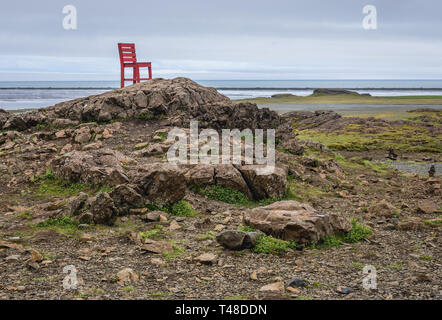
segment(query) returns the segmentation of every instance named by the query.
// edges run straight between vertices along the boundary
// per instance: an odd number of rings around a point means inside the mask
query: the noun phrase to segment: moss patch
[[[57,218],[49,218],[48,220],[38,223],[33,226],[36,229],[40,229],[53,230],[59,233],[71,236],[78,234],[78,227],[79,223],[68,216],[65,216]]]
[[[330,149],[336,151],[358,151],[381,150],[387,150],[392,147],[395,150],[411,152],[430,152],[437,153],[442,152],[441,136],[434,135],[426,128],[410,125],[403,125],[393,124],[390,126],[382,128],[381,132],[375,133],[366,133],[359,130],[348,130],[341,132],[337,131],[329,132],[310,129],[302,130],[297,131],[299,140],[311,140],[323,143]]]
[[[256,253],[273,254],[279,254],[285,252],[290,248],[292,249],[296,249],[297,245],[295,241],[287,241],[275,238],[271,236],[265,235],[261,235],[258,239],[255,246],[252,251]]]
[[[234,189],[217,185],[212,185],[204,188],[200,188],[199,193],[206,196],[210,199],[229,203],[239,205],[244,205],[249,202],[248,198],[241,192]]]

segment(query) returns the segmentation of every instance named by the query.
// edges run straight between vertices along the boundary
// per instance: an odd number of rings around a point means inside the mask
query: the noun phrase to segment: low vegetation
[[[146,204],[146,207],[151,211],[158,210],[163,211],[169,214],[174,216],[187,217],[193,217],[197,215],[198,215],[198,213],[188,202],[184,200],[181,200],[173,204],[170,204],[163,206],[154,203],[150,203]]]
[[[287,241],[276,238],[266,235],[261,235],[258,239],[256,244],[252,251],[256,253],[273,254],[278,254],[286,252],[289,248],[295,250],[297,246],[296,242],[292,241]]]
[[[78,233],[78,229],[79,223],[71,217],[67,216],[63,216],[56,218],[49,218],[48,220],[44,221],[38,223],[33,226],[36,229],[54,230],[58,233],[64,234],[66,235],[73,236]]]
[[[210,199],[229,203],[239,205],[246,205],[249,201],[247,197],[242,193],[234,189],[217,185],[211,185],[213,186],[208,186],[199,190],[200,194],[207,196]]]
[[[351,131],[348,127],[346,130],[329,132],[316,130],[312,129],[298,130],[298,138],[302,140],[311,140],[323,143],[330,149],[334,151],[359,151],[382,150],[387,150],[390,148],[404,152],[429,152],[438,153],[442,152],[442,145],[440,142],[441,137],[431,133],[427,128],[408,125],[398,124],[383,128],[377,132],[372,132],[368,133],[357,129]]]
[[[310,248],[317,249],[327,249],[340,246],[343,242],[348,243],[354,243],[359,242],[370,237],[372,233],[372,229],[368,226],[363,225],[354,219],[351,221],[352,225],[352,229],[348,233],[344,234],[335,235],[326,237],[322,239],[316,243],[310,245]]]

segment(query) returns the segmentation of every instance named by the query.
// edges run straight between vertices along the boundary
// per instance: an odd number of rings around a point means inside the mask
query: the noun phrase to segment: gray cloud
[[[182,75],[200,79],[221,79],[240,78],[244,79],[369,78],[441,78],[442,68],[442,20],[440,14],[442,3],[436,0],[368,1],[353,0],[327,1],[310,0],[296,1],[275,0],[262,2],[245,0],[209,1],[205,0],[171,1],[121,1],[49,0],[29,1],[18,0],[2,4],[0,15],[0,80],[117,79],[119,71],[116,43],[122,41],[136,42],[139,59],[153,61],[154,75],[165,77]],[[78,30],[68,32],[62,28],[62,7],[68,4],[76,5],[78,12]],[[378,13],[378,30],[368,31],[362,28],[362,7],[367,4],[376,5]]]

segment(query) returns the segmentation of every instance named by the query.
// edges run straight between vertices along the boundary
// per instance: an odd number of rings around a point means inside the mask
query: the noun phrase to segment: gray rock
[[[299,287],[306,287],[308,284],[308,282],[303,279],[298,277],[294,277],[286,283],[286,287],[298,288]]]
[[[226,248],[233,250],[240,250],[254,247],[258,238],[261,233],[257,232],[247,232],[236,230],[224,230],[216,236],[217,242]]]

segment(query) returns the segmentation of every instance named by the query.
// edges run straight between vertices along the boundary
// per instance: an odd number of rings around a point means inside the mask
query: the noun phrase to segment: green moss
[[[184,252],[184,251],[182,248],[175,244],[173,244],[173,251],[172,253],[164,252],[162,254],[164,258],[168,260],[173,259],[175,259],[181,256]]]
[[[361,224],[357,221],[353,219],[351,222],[352,224],[352,229],[345,235],[344,240],[345,242],[352,243],[358,242],[369,237],[372,233],[372,229],[368,226],[363,225]]]
[[[403,265],[402,263],[391,263],[391,264],[387,266],[390,269],[394,270],[398,270],[402,269]]]
[[[434,152],[438,153],[442,152],[441,136],[430,132],[427,128],[410,125],[404,125],[392,124],[391,126],[381,128],[383,131],[376,133],[369,133],[353,130],[328,132],[310,129],[301,130],[297,130],[298,138],[302,140],[311,140],[323,143],[330,149],[334,151],[358,151],[381,150],[387,150],[392,147],[395,150],[413,152]]]
[[[238,228],[239,231],[250,232],[254,232],[257,230],[249,226],[242,226]]]
[[[310,244],[308,248],[315,249],[321,249],[326,250],[331,248],[338,247],[344,242],[349,243],[354,243],[359,242],[369,237],[372,233],[372,229],[368,226],[363,225],[354,219],[351,220],[352,225],[352,229],[348,233],[344,234],[340,234],[328,236],[322,239],[315,243]]]
[[[198,235],[196,238],[197,241],[201,241],[210,240],[215,238],[215,236],[212,232],[208,231],[206,233]]]
[[[155,118],[155,116],[151,113],[143,113],[136,116],[137,119],[146,120],[151,120]]]
[[[185,217],[193,217],[197,215],[198,215],[198,213],[188,202],[184,200],[181,200],[173,204],[169,204],[162,206],[155,203],[149,203],[145,204],[145,207],[150,211],[155,211],[157,210],[165,212],[171,215]]]
[[[427,262],[432,260],[433,258],[432,256],[428,255],[422,255],[418,258],[423,261],[427,261]]]
[[[87,191],[96,192],[105,192],[108,190],[112,190],[108,187],[102,186],[93,186],[89,184],[84,184],[61,179],[61,178],[56,177],[54,173],[48,168],[43,176],[36,176],[30,180],[38,186],[37,190],[32,194],[37,198],[60,197],[68,197],[76,195],[81,192]]]
[[[296,249],[297,245],[295,241],[287,241],[275,238],[271,236],[265,235],[261,235],[258,239],[255,246],[252,251],[256,253],[273,254],[279,254],[287,251],[287,248]]]
[[[217,185],[211,185],[213,186],[208,186],[199,190],[199,193],[206,196],[210,199],[229,203],[239,205],[245,205],[249,201],[247,197],[242,193],[234,189]]]
[[[132,286],[124,286],[126,287],[123,287],[122,286],[121,291],[126,292],[132,292],[134,291],[134,287]]]
[[[30,212],[26,210],[27,211],[23,211],[15,215],[16,218],[27,220],[31,220],[33,218]]]
[[[157,229],[153,229],[151,230],[147,230],[143,232],[140,232],[138,233],[140,237],[144,240],[149,239],[159,239],[158,235],[161,233],[161,230]]]
[[[157,133],[154,135],[160,137],[162,141],[166,140],[168,136],[168,133],[166,132],[159,132],[161,133]]]
[[[63,217],[55,218],[49,218],[48,220],[35,224],[33,227],[37,229],[50,229],[62,234],[68,235],[72,236],[77,234],[78,232],[78,228],[79,222],[76,221],[71,218],[73,217],[65,216],[61,216]]]
[[[364,265],[361,263],[357,262],[353,262],[352,265],[352,267],[359,269],[363,269]]]
[[[442,218],[436,218],[434,219],[424,220],[423,222],[427,225],[435,227],[437,227],[441,225],[442,225]]]
[[[188,217],[193,217],[197,215],[198,215],[198,213],[188,202],[184,200],[181,200],[172,205],[172,206],[170,210],[170,214],[175,216]]]
[[[150,292],[150,297],[153,298],[161,298],[169,296],[173,293],[170,292],[152,292],[151,294]]]

